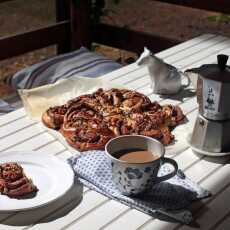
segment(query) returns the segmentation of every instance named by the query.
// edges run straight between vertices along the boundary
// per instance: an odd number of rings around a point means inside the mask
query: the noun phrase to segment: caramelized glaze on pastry
[[[49,109],[43,114],[42,119],[43,122],[47,127],[59,130],[69,144],[80,151],[99,149],[103,149],[106,143],[113,137],[121,135],[134,134],[138,134],[152,137],[157,139],[165,145],[170,144],[174,138],[170,130],[183,121],[185,116],[179,106],[167,105],[162,106],[156,102],[151,102],[148,97],[138,92],[126,89],[114,89],[107,90],[99,89],[93,93],[79,96],[67,102],[65,105],[53,107]]]
[[[25,196],[26,195],[33,194],[37,192],[38,191],[37,187],[33,184],[32,180],[28,178],[27,177],[24,172],[22,167],[18,164],[13,162],[9,162],[9,163],[0,164],[0,192],[1,194],[6,195],[12,198],[20,198]]]

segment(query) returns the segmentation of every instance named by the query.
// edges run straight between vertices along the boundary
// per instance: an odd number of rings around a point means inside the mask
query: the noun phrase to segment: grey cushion
[[[73,52],[53,57],[31,66],[20,71],[7,80],[7,83],[11,85],[14,89],[27,89],[36,87],[44,85],[49,83],[53,83],[60,79],[64,78],[68,78],[75,74],[79,76],[93,77],[97,77],[112,71],[121,67],[121,65],[101,55],[91,52],[83,47]]]

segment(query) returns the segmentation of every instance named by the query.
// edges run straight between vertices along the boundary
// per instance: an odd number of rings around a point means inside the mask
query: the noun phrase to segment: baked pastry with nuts
[[[100,89],[99,89],[93,93],[79,96],[69,101],[65,105],[54,107],[49,109],[43,114],[42,119],[43,122],[47,127],[59,130],[69,144],[80,151],[99,149],[104,149],[105,144],[112,138],[116,136],[138,134],[152,137],[157,139],[165,145],[169,144],[173,141],[174,137],[171,132],[172,129],[183,121],[185,117],[179,106],[167,105],[161,106],[158,102],[153,102],[145,95],[135,91],[126,89],[118,89],[114,88],[107,90]]]

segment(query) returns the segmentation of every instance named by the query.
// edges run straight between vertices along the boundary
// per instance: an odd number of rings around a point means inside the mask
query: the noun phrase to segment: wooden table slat
[[[223,42],[209,48],[208,49],[207,51],[198,53],[193,55],[187,59],[186,57],[179,65],[175,65],[180,69],[185,68],[190,68],[188,67],[192,65],[191,64],[195,63],[199,60],[201,60],[203,59],[206,64],[205,58],[209,56],[210,55],[217,55],[215,54],[219,52],[218,51],[222,49],[224,50],[230,47],[230,41],[228,40],[224,42]]]
[[[58,154],[66,150],[66,147],[57,140],[56,139],[49,142],[46,142],[34,149],[36,152],[40,153],[44,153],[44,154],[48,153],[53,154],[51,153],[56,154]]]
[[[170,48],[165,50],[158,53],[157,54],[160,58],[164,58],[164,59],[173,55],[177,55],[178,53],[183,52],[183,51],[195,46],[199,46],[202,43],[206,43],[208,41],[213,39],[219,35],[213,34],[204,34],[202,35],[194,38],[182,43]]]
[[[86,216],[68,226],[67,226],[63,229],[73,230],[78,229],[76,228],[83,230],[88,230],[89,228],[89,224],[95,228],[93,229],[100,229],[103,225],[112,220],[117,216],[118,216],[125,211],[129,209],[128,207],[122,204],[112,200],[108,202],[96,209],[91,212]],[[110,211],[108,213],[108,210],[112,210]],[[106,216],[105,214],[106,212]]]
[[[179,53],[179,55],[174,55],[169,57],[165,59],[164,60],[173,64],[177,62],[185,59],[190,60],[190,58],[187,58],[191,55],[197,55],[202,52],[205,51],[206,51],[210,48],[217,46],[221,45],[220,44],[225,42],[229,40],[226,37],[218,36],[212,39],[207,41],[207,42],[202,43],[197,46],[193,47],[191,47]]]
[[[188,68],[193,68],[201,66],[203,63],[204,65],[204,61],[205,59],[205,63],[211,63],[209,64],[216,63],[217,63],[217,55],[219,54],[223,54],[230,55],[230,48],[228,45],[227,49],[225,46],[223,49],[217,50],[219,51],[214,54],[215,55],[210,55],[204,58],[202,58],[198,61],[194,62],[194,63],[189,65],[189,67],[187,66],[184,67],[180,70],[184,70],[183,71]],[[230,60],[229,59],[227,63],[228,65],[230,64]]]
[[[75,221],[82,218],[94,210],[107,202],[109,202],[109,199],[104,196],[97,193],[93,191],[90,191],[85,194],[84,195],[83,202],[80,203],[77,207],[67,214],[62,218],[60,218],[56,219],[51,222],[47,221],[50,219],[58,213],[51,213],[51,215],[43,219],[44,223],[37,225],[35,225],[29,229],[35,230],[42,229],[40,230],[47,229],[54,229],[56,230],[64,228],[66,225],[70,224]],[[62,209],[61,212],[59,213],[62,213]]]
[[[20,119],[16,120],[13,122],[9,123],[6,125],[2,127],[1,126],[0,133],[0,139],[2,139],[6,137],[7,136],[11,135],[15,133],[15,131],[20,131],[26,128],[29,128],[38,122],[33,121],[30,119],[26,117],[23,118],[25,119]]]
[[[151,219],[151,217],[145,214],[134,209],[131,210],[123,216],[121,218],[117,219],[112,223],[111,224],[106,226],[103,230],[116,230],[121,228],[121,226],[124,226],[128,228],[126,229],[133,230],[131,229],[136,229],[143,223]]]
[[[18,119],[22,119],[21,118],[26,116],[25,110],[22,108],[20,109],[19,109],[16,111],[11,112],[0,117],[0,127],[12,122]]]

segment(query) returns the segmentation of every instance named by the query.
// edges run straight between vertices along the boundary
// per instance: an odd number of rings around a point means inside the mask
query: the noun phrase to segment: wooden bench
[[[74,0],[56,0],[56,23],[42,28],[8,37],[0,37],[0,60],[8,58],[52,45],[57,44],[58,48],[58,53],[63,53],[77,49],[81,46],[90,47],[92,42],[96,42],[102,44],[139,53],[143,50],[143,46],[147,46],[154,52],[158,52],[164,49],[166,49],[179,43],[178,41],[156,35],[139,32],[106,24],[99,24],[93,27],[90,26],[90,6],[91,0],[81,0],[77,7],[74,3]],[[157,1],[164,2],[201,9],[216,11],[224,13],[230,13],[230,0],[154,0]],[[1,2],[12,1],[10,0],[2,0]]]

